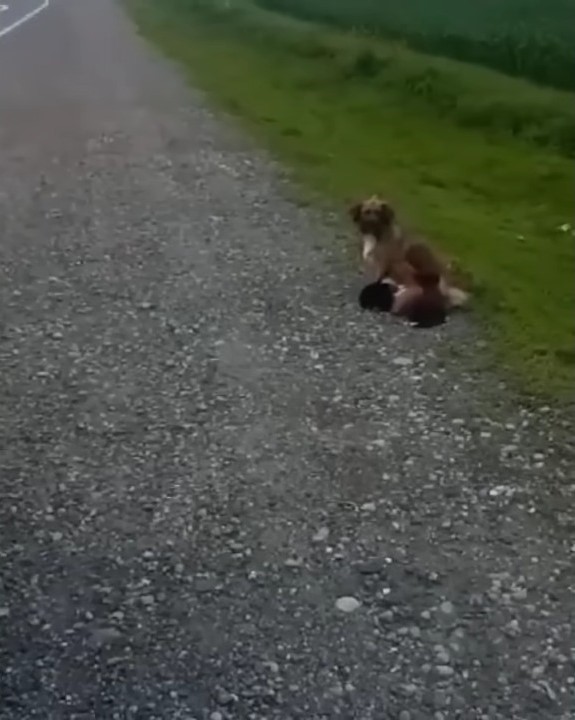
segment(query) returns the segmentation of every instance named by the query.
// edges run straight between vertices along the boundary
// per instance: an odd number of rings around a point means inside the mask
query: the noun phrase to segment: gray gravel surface
[[[468,370],[476,340],[460,321],[438,332],[419,332],[360,313],[356,305],[357,281],[336,250],[338,233],[289,199],[289,185],[276,167],[185,87],[177,72],[144,45],[112,0],[57,0],[43,14],[0,40],[0,368],[0,720],[248,720],[348,718],[362,720],[538,720],[574,718],[575,656],[572,633],[575,548],[573,450],[566,427],[549,408],[523,408],[493,377]],[[446,361],[441,350],[448,341],[463,349],[463,361]]]

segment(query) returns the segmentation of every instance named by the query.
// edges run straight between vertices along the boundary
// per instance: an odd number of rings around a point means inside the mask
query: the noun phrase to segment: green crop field
[[[259,0],[262,6],[306,19],[331,24],[340,28],[381,35],[404,40],[414,48],[495,68],[509,74],[529,78],[541,83],[567,89],[575,89],[575,0],[479,0],[475,2],[462,2],[458,0],[295,0]]]

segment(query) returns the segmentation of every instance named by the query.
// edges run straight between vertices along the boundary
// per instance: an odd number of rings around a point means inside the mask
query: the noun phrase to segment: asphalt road
[[[46,0],[3,0],[0,3],[0,37],[7,35],[12,32],[18,27],[31,19],[45,9]]]
[[[56,0],[34,18],[0,37],[0,711],[1,720],[273,720],[341,718],[363,720],[567,720],[575,717],[574,580],[575,539],[573,453],[567,430],[548,408],[527,409],[492,377],[471,369],[477,341],[462,321],[430,334],[361,314],[356,304],[357,281],[335,249],[334,230],[288,199],[293,193],[278,169],[182,82],[176,70],[145,46],[112,0]],[[461,361],[445,362],[440,351],[447,341],[463,346]]]

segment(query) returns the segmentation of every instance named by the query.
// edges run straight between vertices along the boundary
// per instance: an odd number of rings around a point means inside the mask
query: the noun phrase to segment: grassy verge
[[[388,196],[416,228],[420,228],[475,277],[478,313],[501,361],[529,390],[559,397],[572,387],[575,376],[575,342],[573,328],[575,251],[573,236],[557,229],[572,219],[573,164],[545,118],[564,117],[567,96],[455,62],[435,60],[379,42],[347,37],[246,6],[220,9],[186,0],[131,0],[142,31],[188,70],[192,78],[237,115],[295,170],[300,183],[333,203],[345,206],[350,200],[376,190]],[[515,106],[525,108],[542,120],[519,132],[509,118],[513,114],[512,89],[518,94]],[[445,89],[462,88],[464,111],[459,114],[444,108],[437,99]],[[501,97],[502,118],[497,118],[497,102],[487,111],[493,97]],[[472,113],[473,91],[480,93]]]

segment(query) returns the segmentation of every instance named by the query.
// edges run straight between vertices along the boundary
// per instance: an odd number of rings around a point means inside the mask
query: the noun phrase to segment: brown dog
[[[398,285],[412,291],[404,298],[417,298],[420,305],[422,294],[437,306],[438,298],[443,298],[444,310],[464,305],[468,298],[467,293],[453,286],[448,277],[448,268],[426,242],[408,239],[397,222],[394,210],[388,203],[377,196],[372,197],[350,208],[350,214],[360,233],[362,258],[366,267],[370,269],[376,281],[389,277]]]

